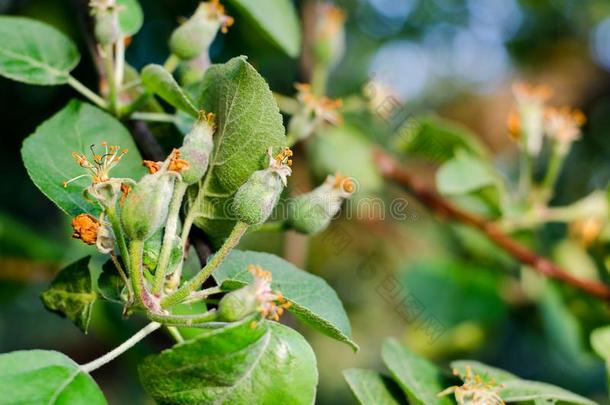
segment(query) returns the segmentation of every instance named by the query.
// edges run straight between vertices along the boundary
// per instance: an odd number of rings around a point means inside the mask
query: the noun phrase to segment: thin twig
[[[483,218],[468,212],[457,207],[441,196],[434,190],[416,178],[409,172],[401,167],[397,161],[385,152],[377,150],[374,154],[376,165],[384,177],[397,183],[404,187],[431,210],[443,216],[478,229],[498,246],[507,252],[520,262],[531,267],[542,275],[559,280],[591,295],[606,300],[610,300],[610,287],[598,282],[577,278],[548,259],[537,254],[533,251],[504,233],[499,227]]]

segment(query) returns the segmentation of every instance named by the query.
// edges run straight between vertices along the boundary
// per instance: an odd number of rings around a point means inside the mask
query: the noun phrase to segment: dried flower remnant
[[[472,368],[468,364],[465,368],[465,374],[463,375],[456,369],[453,370],[453,374],[460,377],[463,381],[463,385],[450,387],[437,394],[439,397],[453,394],[458,405],[504,405],[505,403],[497,393],[503,386],[497,384],[494,379],[483,379],[480,375],[472,373]]]
[[[298,83],[294,86],[298,90],[297,98],[303,105],[306,112],[313,115],[316,119],[336,125],[341,125],[343,122],[342,116],[337,110],[342,107],[342,99],[332,99],[325,96],[318,96],[312,93],[311,84]]]
[[[94,217],[88,214],[80,214],[73,218],[71,223],[73,230],[72,238],[83,240],[82,241],[89,245],[93,245],[96,243],[98,234],[100,227],[100,222]]]
[[[580,138],[581,134],[580,128],[585,124],[586,118],[582,111],[568,107],[555,108],[553,107],[547,107],[544,111],[544,124],[545,130],[548,136],[566,147],[576,140]]]
[[[516,109],[509,114],[508,121],[508,127],[511,137],[519,141],[528,154],[534,156],[540,152],[542,146],[544,131],[544,103],[551,97],[553,93],[552,89],[548,86],[543,85],[537,86],[521,82],[513,83],[512,90],[517,103]]]
[[[323,127],[328,124],[335,125],[342,125],[343,119],[338,109],[342,107],[342,99],[333,99],[323,96],[317,96],[312,92],[311,85],[298,83],[295,86],[298,92],[296,97],[301,106],[299,112],[294,115],[290,121],[288,132],[295,135],[298,140],[302,140],[307,138]]]
[[[105,148],[105,152],[102,156],[95,152],[95,145],[90,145],[91,155],[91,161],[84,154],[73,151],[72,155],[80,167],[87,169],[87,173],[77,176],[63,183],[64,187],[67,187],[69,183],[70,183],[81,178],[90,177],[92,181],[92,185],[110,180],[109,173],[120,161],[121,159],[128,151],[127,149],[120,150],[119,145],[110,145],[106,142],[104,142],[100,145]]]
[[[263,318],[271,319],[278,322],[280,317],[291,305],[291,303],[286,300],[280,292],[276,292],[271,289],[272,277],[271,272],[264,270],[261,266],[250,265],[247,270],[253,275],[254,281],[252,285],[259,305],[258,310]]]

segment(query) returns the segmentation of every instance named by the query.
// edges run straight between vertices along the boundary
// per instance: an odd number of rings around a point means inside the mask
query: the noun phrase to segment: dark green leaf
[[[126,36],[132,36],[139,31],[143,23],[143,13],[138,0],[117,0],[117,4],[123,7],[119,14],[119,22],[122,34]]]
[[[100,389],[89,375],[81,371],[76,363],[66,356],[56,351],[30,350],[26,351],[17,351],[0,355],[0,405],[103,405],[107,403]]]
[[[176,108],[197,117],[198,110],[193,104],[188,95],[179,85],[171,74],[162,66],[154,64],[149,64],[141,71],[141,78],[144,85],[149,92],[156,94],[164,100]]]
[[[87,333],[93,307],[98,297],[93,288],[92,279],[89,267],[90,255],[70,265],[62,270],[48,288],[41,294],[41,298],[46,308],[61,315],[66,317],[72,321],[85,333]]]
[[[359,369],[348,369],[343,372],[346,381],[359,403],[363,405],[397,405],[405,402],[399,388],[393,380],[373,370]]]
[[[257,0],[256,2],[249,0],[229,0],[261,33],[288,55],[294,58],[299,55],[301,47],[301,33],[299,20],[292,1],[288,0]]]
[[[22,158],[29,175],[38,188],[62,210],[72,216],[85,212],[96,216],[100,211],[99,206],[84,198],[83,191],[92,182],[89,178],[80,179],[64,187],[63,183],[67,180],[85,173],[85,169],[79,166],[72,156],[72,152],[78,152],[90,156],[90,145],[96,145],[98,153],[101,149],[100,144],[105,141],[112,145],[119,145],[130,150],[111,173],[112,177],[129,177],[137,180],[145,173],[138,150],[126,128],[116,119],[99,109],[88,104],[73,100],[64,108],[37,128],[36,132],[28,137],[24,142],[22,150]]]
[[[271,272],[273,277],[272,288],[281,292],[292,305],[289,309],[301,320],[323,333],[333,338],[346,343],[358,351],[358,347],[351,337],[351,328],[346,314],[341,303],[334,290],[321,278],[306,272],[279,257],[271,254],[259,252],[233,250],[213,274],[216,282],[226,289],[235,289],[249,283],[253,280],[252,275],[247,271],[248,265],[258,265]]]
[[[165,404],[272,404],[276,403],[295,404],[313,404],[317,380],[315,355],[303,337],[291,329],[279,324],[266,321],[259,322],[257,326],[251,327],[251,318],[239,323],[229,324],[222,328],[210,331],[194,339],[175,346],[158,354],[146,358],[139,368],[140,378],[145,388],[156,400]]]
[[[204,198],[198,205],[202,216],[196,220],[196,225],[202,228],[211,237],[214,244],[219,245],[232,229],[235,222],[227,213],[233,194],[249,177],[255,171],[266,167],[268,163],[267,150],[272,146],[275,152],[285,144],[285,132],[279,110],[267,83],[247,61],[245,57],[237,57],[224,64],[211,66],[206,73],[202,83],[201,96],[197,105],[203,106],[206,111],[215,113],[217,130],[214,136],[214,150],[211,157],[208,171],[202,186]]]
[[[37,85],[53,85],[62,84],[68,81],[69,73],[78,63],[80,55],[74,43],[66,36],[51,26],[28,18],[8,16],[0,16],[0,75],[14,80]]]
[[[102,271],[97,281],[97,290],[102,297],[107,300],[116,303],[123,304],[121,297],[125,284],[119,275],[115,266],[112,260],[108,260],[102,267]]]
[[[384,342],[382,350],[382,358],[392,375],[408,397],[412,404],[429,405],[451,405],[452,401],[447,397],[438,397],[437,394],[441,392],[446,388],[441,372],[436,366],[425,359],[411,352],[401,345],[394,339],[389,339]]]
[[[524,380],[506,371],[485,365],[476,361],[464,360],[451,362],[452,367],[458,370],[462,378],[466,373],[466,367],[469,367],[474,375],[479,375],[487,381],[494,380],[498,384],[502,384],[501,388],[497,391],[499,396],[506,402],[546,401],[553,403],[558,401],[563,404],[586,405],[595,405],[596,403],[588,399],[556,386],[550,384],[534,381]]]

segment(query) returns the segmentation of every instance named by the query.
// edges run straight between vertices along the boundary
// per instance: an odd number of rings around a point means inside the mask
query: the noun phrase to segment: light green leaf
[[[40,85],[52,85],[63,84],[68,81],[69,73],[79,62],[80,55],[74,43],[66,36],[51,26],[28,18],[9,16],[0,16],[0,75],[21,82]]]
[[[72,151],[91,156],[90,145],[95,145],[99,153],[102,149],[100,145],[104,140],[113,145],[118,145],[129,150],[118,165],[111,173],[112,177],[129,177],[137,180],[145,173],[138,150],[126,128],[112,116],[93,106],[73,99],[69,104],[37,128],[35,133],[29,136],[24,142],[22,150],[22,158],[29,175],[38,188],[61,209],[69,215],[74,216],[83,212],[97,215],[100,211],[99,206],[87,200],[83,195],[83,190],[92,183],[90,178],[83,178],[69,184],[67,188],[62,185],[65,181],[85,173],[85,169],[79,166],[72,156]]]
[[[433,364],[427,360],[411,352],[401,345],[394,339],[389,339],[384,342],[382,349],[382,358],[392,375],[408,397],[412,404],[427,405],[451,405],[452,401],[447,397],[439,397],[436,395],[446,388],[443,380],[441,371]]]
[[[481,376],[486,381],[494,380],[498,384],[503,385],[497,392],[500,397],[506,402],[547,401],[554,403],[559,401],[563,404],[586,405],[595,405],[595,402],[559,387],[550,384],[534,381],[524,380],[506,371],[489,366],[479,362],[467,360],[459,360],[451,363],[451,367],[458,370],[462,378],[465,374],[467,365],[471,368],[473,374]]]
[[[141,78],[144,85],[149,92],[156,94],[164,100],[176,108],[197,117],[198,110],[193,104],[188,95],[179,85],[174,78],[163,66],[155,64],[149,64],[141,71]]]
[[[123,7],[119,14],[119,25],[124,36],[132,36],[139,31],[143,23],[143,13],[138,0],[117,0],[117,4]]]
[[[224,64],[214,65],[208,69],[201,84],[200,99],[197,105],[215,114],[217,129],[214,135],[214,148],[207,173],[202,186],[203,200],[190,202],[198,205],[201,216],[194,222],[209,235],[215,245],[219,245],[230,232],[235,222],[227,212],[235,192],[249,177],[255,171],[268,166],[267,149],[272,146],[275,152],[284,146],[285,132],[278,107],[267,83],[247,61],[245,57],[237,57]]]
[[[478,158],[463,151],[459,151],[454,158],[450,159],[441,166],[436,175],[436,185],[439,192],[443,194],[464,194],[481,189],[487,186],[494,185],[496,181],[491,168]]]
[[[591,345],[595,352],[603,359],[607,362],[610,362],[610,326],[606,326],[593,330],[590,337]]]
[[[435,162],[441,163],[455,156],[455,152],[462,149],[475,155],[483,157],[489,154],[486,148],[472,131],[461,124],[431,115],[424,115],[407,119],[396,132],[393,146],[398,150],[407,154],[421,156]]]
[[[331,127],[312,139],[308,144],[307,149],[308,157],[312,164],[312,168],[318,179],[323,179],[329,174],[333,174],[338,171],[345,175],[355,179],[360,191],[368,192],[375,191],[381,188],[383,181],[376,165],[373,160],[372,145],[367,141],[357,128],[349,126],[342,127]]]
[[[87,374],[81,371],[78,364],[63,354],[55,351],[35,350],[23,350],[0,355],[0,405],[103,405],[107,403],[101,391],[93,379]]]
[[[247,269],[249,265],[257,265],[271,272],[273,277],[272,288],[281,292],[292,305],[289,309],[302,321],[330,337],[349,344],[354,350],[358,350],[358,345],[351,339],[351,329],[349,321],[341,303],[334,290],[321,278],[306,272],[279,257],[268,253],[233,250],[213,274],[216,281],[224,289],[236,289],[254,281]]]
[[[361,405],[397,405],[405,402],[404,398],[401,398],[400,389],[393,380],[373,370],[357,369],[348,369],[343,372],[344,377],[354,395]]]
[[[89,268],[90,255],[70,265],[62,270],[45,291],[41,294],[41,298],[46,308],[61,315],[66,317],[72,321],[85,333],[87,332],[94,304],[97,300],[98,296],[93,288],[92,279]]]
[[[228,324],[222,328],[211,331],[145,359],[139,368],[140,378],[145,389],[158,401],[167,405],[182,404],[272,404],[276,403],[295,404],[313,404],[317,381],[316,361],[312,350],[303,337],[293,330],[280,324],[264,321],[252,328],[250,318],[238,323]]]
[[[240,12],[246,18],[271,42],[277,46],[288,55],[294,58],[299,55],[301,47],[301,30],[298,16],[291,0],[229,0]]]

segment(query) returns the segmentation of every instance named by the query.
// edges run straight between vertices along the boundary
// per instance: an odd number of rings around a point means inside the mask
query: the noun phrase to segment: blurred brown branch
[[[498,246],[503,249],[521,263],[529,266],[544,276],[559,280],[593,296],[606,300],[610,300],[610,287],[604,284],[595,281],[585,280],[575,277],[545,257],[541,256],[503,232],[499,227],[483,218],[457,207],[437,193],[434,189],[414,177],[397,162],[392,156],[381,150],[375,150],[374,159],[378,168],[384,177],[402,186],[431,210],[442,216],[459,222],[477,229],[483,233]]]

